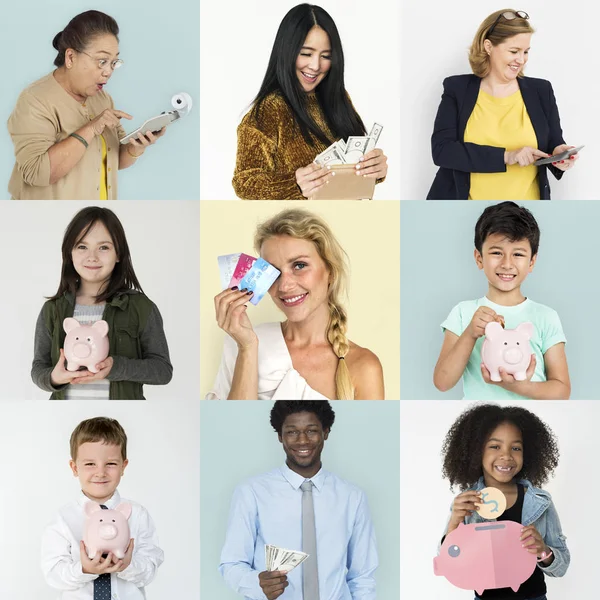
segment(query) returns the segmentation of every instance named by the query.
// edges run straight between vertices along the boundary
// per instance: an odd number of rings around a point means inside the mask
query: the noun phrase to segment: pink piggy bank
[[[90,325],[83,325],[73,318],[66,318],[63,322],[63,328],[67,334],[64,343],[64,350],[68,371],[76,371],[82,366],[86,367],[91,373],[97,373],[96,364],[107,358],[109,352],[108,323],[102,319]]]
[[[481,354],[483,363],[489,371],[492,382],[501,382],[499,368],[502,367],[506,373],[512,374],[517,381],[522,381],[526,379],[526,371],[530,364],[532,351],[529,341],[532,337],[534,332],[534,325],[529,322],[521,323],[515,330],[505,329],[497,322],[491,322],[486,325],[484,341]]]
[[[522,583],[528,579],[535,569],[537,560],[535,555],[523,548],[520,539],[522,525],[512,521],[476,523],[467,525],[461,524],[445,538],[441,548],[440,555],[434,558],[434,573],[439,576],[443,575],[454,585],[462,589],[475,590],[480,596],[485,589],[495,589],[509,587],[516,592]]]
[[[102,509],[98,503],[89,501],[84,506],[85,519],[83,538],[89,559],[93,559],[99,550],[102,554],[111,552],[119,559],[123,558],[130,541],[130,532],[128,521],[132,511],[130,503],[121,503],[113,510]]]

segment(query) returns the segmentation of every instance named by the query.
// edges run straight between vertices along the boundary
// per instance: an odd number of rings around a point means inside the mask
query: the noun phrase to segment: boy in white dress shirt
[[[114,419],[99,417],[82,421],[74,430],[70,439],[71,460],[70,465],[73,473],[79,480],[81,491],[78,498],[60,509],[57,518],[45,531],[42,543],[42,569],[47,583],[58,592],[57,600],[141,600],[146,598],[144,587],[154,579],[157,570],[164,559],[163,551],[159,547],[154,525],[146,509],[135,502],[121,499],[117,488],[127,466],[127,437],[121,425]],[[123,559],[119,559],[112,553],[102,556],[99,551],[93,559],[88,558],[83,540],[84,506],[88,501],[93,501],[108,509],[115,509],[122,501],[133,505],[129,523],[131,538]]]

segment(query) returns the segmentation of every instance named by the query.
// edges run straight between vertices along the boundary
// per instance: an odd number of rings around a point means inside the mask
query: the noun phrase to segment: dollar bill
[[[324,166],[328,166],[338,164],[354,164],[359,162],[360,158],[373,149],[377,145],[383,126],[375,122],[367,136],[349,136],[347,142],[339,140],[330,145],[327,149],[322,152],[315,157],[314,162]]]
[[[383,126],[377,123],[374,123],[368,135],[369,139],[367,143],[366,152],[367,153],[374,148],[375,148],[378,142]]]
[[[310,556],[303,552],[289,550],[272,545],[265,545],[265,557],[266,567],[268,571],[280,571],[289,572],[299,565]]]
[[[253,296],[250,298],[250,302],[256,306],[268,291],[271,286],[280,275],[280,271],[262,258],[258,258],[244,276],[239,283],[240,289],[246,289],[254,292]]]
[[[218,264],[220,276],[221,288],[223,290],[232,286],[228,286],[233,276],[237,264],[242,253],[235,253],[226,255],[218,256]]]
[[[347,145],[345,157],[348,163],[355,163],[359,161],[362,156],[366,153],[366,149],[369,138],[368,136],[350,136],[347,141]]]
[[[336,164],[345,164],[344,154],[338,146],[338,142],[335,142],[324,151],[315,157],[314,162],[320,165],[325,166]]]

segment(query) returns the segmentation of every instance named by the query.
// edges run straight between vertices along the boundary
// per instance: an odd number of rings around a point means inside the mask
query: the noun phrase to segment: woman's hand
[[[238,346],[239,350],[244,350],[252,347],[256,345],[258,340],[246,311],[248,302],[253,292],[241,291],[235,287],[230,289],[225,290],[216,296],[214,300],[216,316],[218,326],[234,339]]]
[[[112,357],[108,357],[103,361],[96,365],[97,373],[91,373],[87,376],[80,379],[75,377],[71,382],[73,384],[86,384],[105,379],[111,371],[114,361]]]
[[[92,376],[92,373],[87,370],[75,371],[68,371],[65,366],[65,360],[64,349],[61,348],[59,358],[51,374],[51,383],[55,386],[64,385],[72,382],[76,379],[83,380]]]
[[[523,147],[519,149],[511,151],[505,151],[504,156],[504,161],[506,165],[511,165],[518,164],[523,167],[529,166],[537,160],[541,158],[548,158],[549,155],[538,149],[530,147]]]
[[[296,178],[296,184],[300,187],[302,194],[305,198],[309,198],[313,196],[315,191],[325,185],[328,181],[330,177],[336,175],[326,166],[322,166],[314,162],[304,167],[297,169],[295,174]]]
[[[131,147],[129,150],[130,154],[137,158],[143,154],[147,147],[155,143],[161,137],[166,133],[166,126],[156,133],[148,131],[145,134],[139,133],[136,138],[132,138],[129,143]],[[137,148],[138,150],[134,152],[133,148]]]
[[[114,129],[119,125],[121,118],[125,118],[130,120],[134,118],[127,113],[119,110],[111,109],[105,109],[102,113],[92,120],[88,125],[93,132],[94,136],[102,135],[103,131],[107,127]]]
[[[356,166],[356,171],[357,175],[362,175],[368,178],[381,179],[386,177],[388,168],[387,161],[387,156],[384,155],[382,149],[375,148],[360,158]]]
[[[579,157],[578,153],[572,155],[567,159],[552,163],[555,167],[563,171],[565,171],[573,167],[575,162]],[[555,148],[552,154],[553,156],[564,152],[575,147],[564,144],[562,144]]]
[[[452,510],[447,532],[448,534],[455,529],[463,522],[465,517],[469,516],[478,508],[481,503],[481,492],[470,490],[461,493],[455,497],[452,506]]]

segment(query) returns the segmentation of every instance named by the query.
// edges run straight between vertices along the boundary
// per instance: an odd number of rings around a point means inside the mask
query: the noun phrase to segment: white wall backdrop
[[[122,497],[138,502],[147,508],[154,522],[165,559],[154,580],[146,589],[148,600],[192,599],[199,597],[199,406],[197,401],[174,404],[147,402],[55,402],[51,403],[11,402],[0,403],[0,420],[4,425],[0,441],[3,483],[0,498],[0,562],[3,566],[0,581],[0,598],[14,600],[55,600],[59,594],[45,583],[40,566],[40,542],[45,527],[53,521],[60,507],[77,498],[81,487],[69,468],[69,439],[73,429],[84,419],[100,416],[107,416],[118,420],[127,433],[129,465],[118,489]]]
[[[400,502],[400,598],[423,598],[429,600],[471,600],[475,594],[455,587],[444,578],[433,574],[433,559],[437,554],[437,546],[442,537],[452,501],[459,491],[450,492],[448,480],[442,480],[441,469],[442,465],[441,450],[443,439],[455,419],[471,404],[463,401],[401,401],[400,451],[401,455]],[[600,488],[596,477],[597,467],[596,453],[592,449],[593,440],[597,437],[597,424],[600,417],[600,403],[591,401],[531,401],[515,402],[511,401],[504,404],[521,406],[537,414],[557,435],[560,453],[560,462],[553,479],[542,488],[551,493],[571,555],[571,565],[563,578],[546,577],[549,600],[568,600],[588,597],[597,587],[596,569],[597,525],[593,510]]]
[[[201,190],[200,197],[204,200],[236,200],[231,183],[235,165],[237,142],[236,128],[258,91],[263,78],[279,24],[289,9],[299,4],[301,0],[233,0],[229,2],[206,2],[201,6],[200,51],[202,101],[200,105]],[[384,126],[379,145],[388,157],[389,175],[383,185],[377,186],[376,199],[400,199],[400,71],[399,3],[390,1],[375,3],[367,3],[356,0],[323,0],[316,3],[331,15],[339,31],[344,50],[346,87],[357,110],[368,128],[376,121]]]
[[[435,117],[442,93],[442,82],[445,77],[471,72],[468,60],[468,50],[478,27],[487,15],[503,7],[496,0],[464,0],[449,3],[442,0],[431,0],[427,2],[402,2],[401,30],[401,125],[402,139],[401,162],[402,166],[401,199],[420,200],[425,199],[438,168],[432,162],[430,141]],[[536,32],[532,38],[529,60],[525,70],[526,75],[549,80],[552,84],[559,109],[564,137],[567,143],[576,146],[585,144],[576,167],[559,182],[549,175],[552,199],[599,199],[599,188],[594,175],[600,156],[600,122],[597,116],[597,99],[600,92],[600,81],[597,76],[600,69],[600,54],[597,50],[598,24],[589,4],[566,4],[558,0],[529,0],[513,9],[526,11]]]

